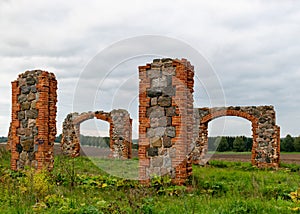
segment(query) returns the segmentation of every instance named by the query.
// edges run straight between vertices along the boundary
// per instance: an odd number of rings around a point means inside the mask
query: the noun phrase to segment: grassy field
[[[300,206],[300,189],[297,193],[300,182],[300,165],[283,164],[279,170],[265,170],[254,168],[248,163],[216,161],[211,161],[208,167],[193,166],[193,175],[185,187],[172,185],[169,178],[153,178],[150,188],[139,185],[138,181],[115,177],[106,173],[105,171],[115,174],[133,178],[137,176],[135,171],[138,163],[137,159],[127,162],[94,159],[92,160],[85,157],[73,159],[57,156],[55,160],[55,169],[50,173],[46,172],[36,173],[29,169],[19,172],[9,170],[9,153],[2,151],[0,155],[0,213],[149,213],[238,213],[297,213]],[[133,171],[124,173],[129,170]]]

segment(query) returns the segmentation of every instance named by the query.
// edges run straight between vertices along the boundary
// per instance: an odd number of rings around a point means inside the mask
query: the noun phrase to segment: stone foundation
[[[191,162],[187,155],[190,151],[189,150],[192,143],[193,115],[193,79],[194,75],[193,66],[186,60],[158,59],[149,64],[139,67],[139,77],[140,81],[139,90],[139,172],[141,183],[149,184],[151,177],[167,175],[172,177],[173,184],[183,184],[192,173]]]
[[[87,120],[95,118],[106,121],[110,124],[110,146],[111,152],[110,157],[115,158],[128,159],[132,157],[132,120],[129,114],[126,110],[118,109],[120,110],[114,110],[108,113],[102,111],[78,113],[72,113],[68,114],[63,124],[63,130],[61,142],[61,149],[63,154],[73,157],[76,157],[80,155],[80,124]]]
[[[53,169],[53,164],[54,160],[53,155],[53,147],[56,134],[56,108],[57,96],[56,92],[57,88],[57,82],[54,74],[39,70],[34,70],[32,71],[27,71],[24,73],[19,75],[18,79],[12,83],[12,119],[8,143],[11,150],[11,167],[13,170],[22,169],[26,166],[32,167],[36,169],[41,169],[45,168],[49,170]]]

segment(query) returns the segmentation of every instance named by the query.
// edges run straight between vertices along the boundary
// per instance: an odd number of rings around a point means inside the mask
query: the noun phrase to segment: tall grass
[[[152,181],[150,187],[141,186],[137,181],[123,179],[112,176],[95,165],[93,161],[85,157],[80,157],[73,159],[60,156],[55,158],[55,167],[52,173],[45,172],[35,173],[29,169],[18,172],[10,171],[9,166],[9,153],[1,150],[0,161],[0,213],[210,213],[295,213],[299,205],[297,200],[291,200],[290,193],[298,189],[300,181],[299,166],[285,164],[280,170],[258,169],[247,163],[216,161],[210,161],[210,165],[205,167],[193,166],[193,175],[185,187],[173,186],[168,178],[155,177]],[[116,167],[136,166],[136,162],[124,163],[116,162]],[[109,160],[97,160],[104,165]]]

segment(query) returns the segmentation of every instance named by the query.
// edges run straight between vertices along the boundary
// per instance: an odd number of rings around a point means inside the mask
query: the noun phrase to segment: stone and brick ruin
[[[86,121],[94,118],[106,121],[110,124],[110,131],[109,129],[110,137],[110,146],[111,152],[110,157],[115,158],[126,159],[130,159],[132,155],[132,120],[128,112],[122,109],[113,110],[109,113],[101,111],[92,112],[76,113],[72,113],[68,114],[63,123],[63,129],[61,143],[61,149],[63,154],[73,157],[76,157],[80,155],[80,124]]]
[[[193,152],[193,163],[198,164],[206,164],[207,161],[206,156],[208,148],[208,123],[212,120],[224,116],[235,116],[244,118],[252,123],[252,133],[253,141],[251,163],[259,167],[279,167],[280,149],[280,127],[276,125],[275,111],[273,106],[245,106],[243,107],[230,107],[208,108],[201,108],[195,109],[194,114],[195,122],[194,133],[198,135],[195,139]]]
[[[258,106],[206,108],[193,108],[194,67],[186,59],[155,59],[152,63],[139,67],[139,149],[138,153],[139,161],[139,178],[142,184],[148,184],[153,176],[170,176],[174,184],[183,185],[192,172],[192,164],[206,164],[206,157],[208,146],[208,123],[213,119],[224,116],[235,116],[244,118],[252,123],[253,142],[251,163],[259,167],[278,167],[280,156],[280,127],[276,125],[275,112],[273,106]],[[33,70],[20,74],[17,80],[12,83],[12,120],[10,125],[7,148],[11,150],[11,169],[16,170],[21,169],[27,166],[37,169],[45,168],[49,170],[53,169],[53,148],[56,132],[56,121],[57,83],[54,74],[39,70]],[[127,111],[122,109],[109,112],[100,111],[68,114],[63,124],[61,147],[63,154],[73,157],[80,156],[80,124],[87,120],[95,118],[106,121],[110,124],[110,146],[111,152],[110,157],[120,159],[129,159],[132,155],[132,119]]]
[[[183,184],[192,171],[192,167],[190,159],[187,155],[192,143],[193,121],[193,98],[194,74],[193,67],[187,60],[159,59],[147,65],[139,67],[139,80],[140,78],[139,92],[139,174],[141,182],[147,184],[152,176],[156,175],[158,176],[169,175],[175,184]]]
[[[9,136],[8,146],[11,150],[11,168],[14,170],[21,169],[27,166],[37,169],[41,169],[45,168],[49,170],[53,168],[54,157],[53,156],[53,147],[56,134],[56,110],[57,96],[56,92],[57,88],[57,82],[54,74],[39,70],[33,70],[20,74],[17,80],[12,82],[12,119]]]

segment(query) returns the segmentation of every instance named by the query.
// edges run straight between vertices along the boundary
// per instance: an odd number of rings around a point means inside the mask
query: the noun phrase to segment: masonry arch
[[[229,116],[234,116],[243,118],[251,122],[252,128],[252,133],[253,141],[251,161],[252,165],[261,166],[271,166],[278,167],[279,162],[280,142],[280,128],[276,124],[275,112],[273,106],[248,106],[244,107],[230,107],[208,108],[200,108],[195,110],[194,113],[195,120],[197,124],[198,129],[194,130],[199,133],[195,139],[194,149],[192,153],[193,160],[195,164],[204,164],[208,161],[205,157],[207,153],[208,149],[208,123],[213,120],[220,117]]]
[[[99,111],[93,112],[84,112],[80,114],[76,112],[68,114],[63,124],[63,130],[61,142],[61,149],[63,154],[73,157],[76,157],[80,155],[80,124],[88,120],[96,118],[97,119],[108,122],[110,127],[109,129],[110,137],[110,149],[111,151],[109,157],[116,158],[127,159],[131,158],[132,154],[132,120],[128,112],[122,109],[114,110],[110,112]]]

